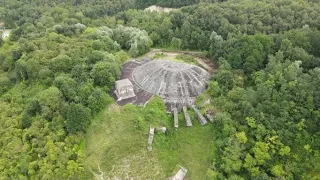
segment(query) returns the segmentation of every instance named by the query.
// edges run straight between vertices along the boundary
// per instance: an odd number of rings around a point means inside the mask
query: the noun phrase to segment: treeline
[[[155,5],[163,7],[179,8],[185,6],[194,5],[192,4],[206,3],[210,3],[223,2],[228,0],[136,0],[135,2],[137,6],[137,7],[141,8],[145,8],[152,5]]]
[[[300,29],[307,26],[311,29],[319,29],[320,20],[319,17],[319,3],[314,2],[296,1],[285,1],[265,0],[263,1],[240,1],[236,3],[231,1],[222,3],[202,4],[184,7],[178,10],[167,13],[145,12],[141,10],[126,10],[130,8],[137,8],[136,4],[132,6],[127,1],[118,1],[111,4],[124,3],[129,6],[125,8],[116,10],[111,10],[115,16],[104,11],[112,9],[111,5],[105,4],[111,1],[91,1],[79,2],[77,6],[73,6],[72,2],[59,4],[53,8],[46,4],[42,10],[42,6],[33,6],[39,9],[33,10],[28,7],[31,3],[26,3],[16,8],[7,8],[0,13],[9,26],[16,27],[16,25],[25,27],[18,30],[17,34],[24,34],[29,32],[33,32],[38,35],[46,29],[62,23],[67,25],[79,23],[83,24],[88,27],[107,26],[111,28],[115,28],[117,24],[135,27],[146,30],[152,39],[155,46],[175,46],[180,43],[180,48],[187,49],[199,49],[208,51],[211,43],[210,37],[213,31],[225,39],[229,36],[234,36],[240,34],[248,34],[250,35],[258,33],[267,34],[280,34],[291,29]],[[73,31],[76,27],[65,27]],[[11,0],[8,4],[12,3]]]
[[[72,14],[74,18],[77,12],[81,12],[81,14],[85,16],[87,21],[91,19],[96,19],[100,18],[104,16],[110,16],[122,11],[129,10],[127,9],[137,8],[134,0],[124,0],[120,1],[116,0],[92,0],[88,1],[84,0],[53,0],[55,1],[47,0],[43,1],[39,0],[31,0],[33,1],[25,0],[20,1],[14,0],[2,0],[0,7],[0,17],[1,21],[5,22],[7,28],[14,28],[19,27],[27,23],[30,23],[36,26],[36,22],[45,15],[54,18],[56,23],[61,22],[63,16]],[[56,14],[49,14],[54,13]],[[46,24],[43,25],[46,26]]]
[[[26,0],[18,1],[2,0],[1,3],[0,13],[0,17],[1,21],[5,22],[7,28],[15,28],[22,25],[26,23],[34,23],[40,18],[44,15],[48,15],[48,12],[52,12],[52,8],[57,8],[59,7],[69,11],[68,12],[58,11],[59,16],[63,16],[69,13],[73,15],[80,11],[88,20],[93,19],[100,19],[105,16],[111,16],[117,13],[131,9],[143,9],[151,5],[157,5],[167,7],[180,7],[188,5],[196,4],[202,2],[215,2],[219,0],[187,0],[189,1],[181,0],[154,0],[150,1],[140,0],[76,0],[67,0],[63,1],[59,0],[52,1],[48,0],[43,1],[37,0]]]
[[[233,36],[239,34],[248,34],[250,35],[258,33],[267,34],[280,34],[291,29],[300,29],[304,27],[308,27],[312,29],[319,29],[319,3],[314,2],[296,1],[285,1],[265,0],[263,1],[243,1],[235,2],[231,1],[223,3],[203,4],[184,7],[179,10],[170,12],[169,14],[147,13],[141,11],[131,10],[119,13],[115,16],[117,21],[121,20],[127,25],[141,28],[148,31],[156,46],[169,46],[173,38],[177,38],[181,41],[183,49],[195,49],[208,50],[211,43],[210,37],[213,30],[225,40],[228,36]]]

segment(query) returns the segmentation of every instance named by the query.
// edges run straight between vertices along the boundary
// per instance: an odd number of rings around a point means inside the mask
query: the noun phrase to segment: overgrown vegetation
[[[181,54],[180,54],[175,57],[177,58],[175,59],[180,60],[187,63],[192,64],[197,64],[197,62],[195,58],[191,55]]]
[[[213,141],[214,131],[212,126],[201,127],[192,114],[191,115],[193,121],[194,127],[188,128],[184,126],[185,121],[180,113],[180,126],[178,130],[173,129],[172,115],[166,113],[163,102],[159,97],[155,97],[147,104],[145,108],[128,105],[121,107],[114,105],[106,110],[94,120],[88,131],[86,140],[87,144],[86,153],[88,157],[89,164],[95,173],[99,174],[98,165],[105,175],[105,178],[112,177],[125,178],[126,174],[133,178],[137,178],[146,179],[150,178],[155,179],[165,179],[174,174],[177,166],[183,166],[189,169],[188,179],[205,179],[207,170],[210,165],[211,161]],[[152,152],[147,152],[147,139],[150,126],[155,127],[168,127],[166,134],[156,132]],[[131,168],[126,168],[129,164]]]
[[[0,179],[17,179],[21,178],[42,179],[87,179],[89,172],[84,161],[82,141],[85,133],[93,117],[113,101],[108,94],[114,83],[120,76],[120,65],[128,59],[129,55],[134,56],[147,52],[152,43],[146,32],[138,29],[119,26],[115,30],[106,27],[88,28],[84,25],[75,24],[73,31],[66,31],[63,25],[57,25],[47,29],[42,36],[33,33],[25,34],[20,38],[13,32],[10,40],[6,41],[0,49],[1,65],[0,93],[2,134],[1,138],[0,161]]]
[[[154,54],[153,59],[162,59],[168,56],[164,53],[162,52],[160,53],[156,53]]]
[[[157,136],[155,140],[155,151],[151,154],[153,161],[145,161],[138,165],[157,164],[156,170],[161,170],[167,178],[178,163],[187,166],[190,171],[189,179],[319,179],[320,165],[319,117],[320,99],[319,81],[320,49],[320,5],[317,0],[305,0],[293,1],[283,0],[202,1],[178,1],[110,0],[106,1],[94,0],[87,1],[77,0],[31,1],[4,0],[0,5],[0,20],[4,22],[6,27],[14,29],[8,39],[0,42],[0,179],[89,179],[93,177],[89,167],[99,173],[95,157],[110,158],[99,165],[108,172],[112,166],[129,154],[143,149],[144,144],[140,141],[146,138],[145,133],[150,125],[164,125],[169,127],[168,135]],[[116,112],[105,110],[113,101],[108,95],[120,73],[120,65],[130,57],[136,57],[148,52],[151,45],[181,50],[203,50],[211,60],[219,62],[220,67],[208,84],[209,90],[197,101],[203,110],[210,110],[214,115],[216,122],[213,126],[197,127],[176,132],[171,130],[172,124],[159,101],[151,102],[149,108],[143,109],[128,105]],[[191,5],[169,13],[144,12],[142,9],[150,3],[173,7]],[[91,149],[92,139],[107,140],[108,144],[100,151],[96,148]],[[86,161],[96,151],[103,154],[93,155],[93,161],[88,168]],[[132,176],[149,177],[143,172],[133,172]],[[84,144],[88,149],[84,155]],[[188,57],[184,57],[188,61],[193,61]],[[107,114],[98,115],[102,111]],[[92,119],[96,119],[91,126]],[[93,132],[96,127],[99,131]]]

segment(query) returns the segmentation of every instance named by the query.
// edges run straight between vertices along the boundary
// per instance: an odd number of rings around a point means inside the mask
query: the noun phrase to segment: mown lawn
[[[214,134],[213,125],[208,123],[206,126],[201,126],[190,111],[194,126],[189,128],[185,127],[185,122],[182,113],[179,114],[179,127],[176,131],[173,127],[173,119],[172,115],[165,112],[162,101],[156,97],[151,100],[145,108],[128,105],[124,107],[120,107],[115,104],[111,105],[107,109],[94,119],[87,133],[86,142],[86,155],[88,164],[94,172],[99,173],[98,165],[104,173],[105,177],[125,179],[131,178],[138,179],[167,179],[177,171],[180,165],[187,168],[188,172],[186,179],[199,180],[206,179],[206,172],[212,163],[213,151],[213,138]],[[154,127],[159,127],[164,126],[168,128],[166,134],[157,134],[156,132],[152,152],[148,152],[146,148],[149,128],[150,125]]]

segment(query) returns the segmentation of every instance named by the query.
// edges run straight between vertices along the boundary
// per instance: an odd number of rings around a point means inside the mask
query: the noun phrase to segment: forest
[[[320,3],[316,0],[135,0],[0,0],[0,22],[4,23],[7,29],[12,29],[9,38],[0,40],[0,179],[95,179],[94,173],[100,170],[89,165],[88,147],[94,138],[90,138],[100,118],[109,123],[114,116],[110,110],[114,101],[109,95],[120,75],[121,65],[129,59],[141,56],[149,52],[151,48],[160,48],[173,50],[200,51],[202,55],[218,66],[208,84],[208,89],[197,100],[197,106],[214,112],[215,123],[202,131],[194,130],[194,132],[204,135],[211,144],[208,148],[210,165],[205,166],[205,171],[201,177],[194,175],[188,179],[228,179],[232,180],[251,179],[298,179],[313,180],[320,179],[320,73]],[[138,121],[137,129],[131,131],[142,135],[141,128],[149,128],[142,119],[167,119],[167,115],[162,113],[164,104],[156,100],[144,109],[126,105],[119,117],[132,113]],[[176,8],[169,13],[153,12],[142,10],[151,5]],[[168,148],[173,142],[160,139]],[[162,165],[169,166],[173,160],[169,160]],[[145,113],[141,117],[133,113]],[[114,137],[111,132],[105,136]]]

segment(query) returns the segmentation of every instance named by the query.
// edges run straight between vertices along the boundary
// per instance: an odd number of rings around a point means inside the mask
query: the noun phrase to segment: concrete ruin
[[[192,125],[192,123],[190,117],[188,113],[187,108],[185,105],[183,108],[183,111],[186,122],[187,127],[191,127]]]
[[[166,133],[167,129],[166,127],[159,127],[158,129],[157,127],[157,132],[164,134]]]
[[[171,180],[183,180],[185,177],[188,171],[186,168],[182,167],[180,169],[173,177],[169,178]]]
[[[178,112],[177,108],[173,108],[174,120],[174,127],[177,128],[178,128]]]
[[[203,125],[207,124],[207,120],[205,118],[196,107],[195,105],[192,105],[192,107],[196,114],[201,125]]]
[[[193,104],[197,96],[201,94],[205,89],[207,85],[209,78],[209,73],[203,69],[197,66],[184,63],[167,60],[153,60],[135,68],[132,74],[132,78],[135,84],[142,89],[147,92],[152,94],[159,95],[164,101],[166,105],[168,111],[172,112],[173,108],[178,108],[176,109],[181,110],[183,106],[189,106]]]
[[[209,119],[209,121],[213,123],[214,121],[214,119],[212,115],[207,113],[206,114],[207,119]]]
[[[148,148],[147,146],[148,151],[152,151],[152,146],[154,135],[155,128],[151,128],[150,126],[149,134],[148,143]]]
[[[121,101],[122,100],[131,98],[136,96],[134,92],[133,85],[130,81],[129,79],[121,79],[123,80],[116,81],[115,85],[116,91],[115,89],[115,93],[118,99],[117,101]]]

